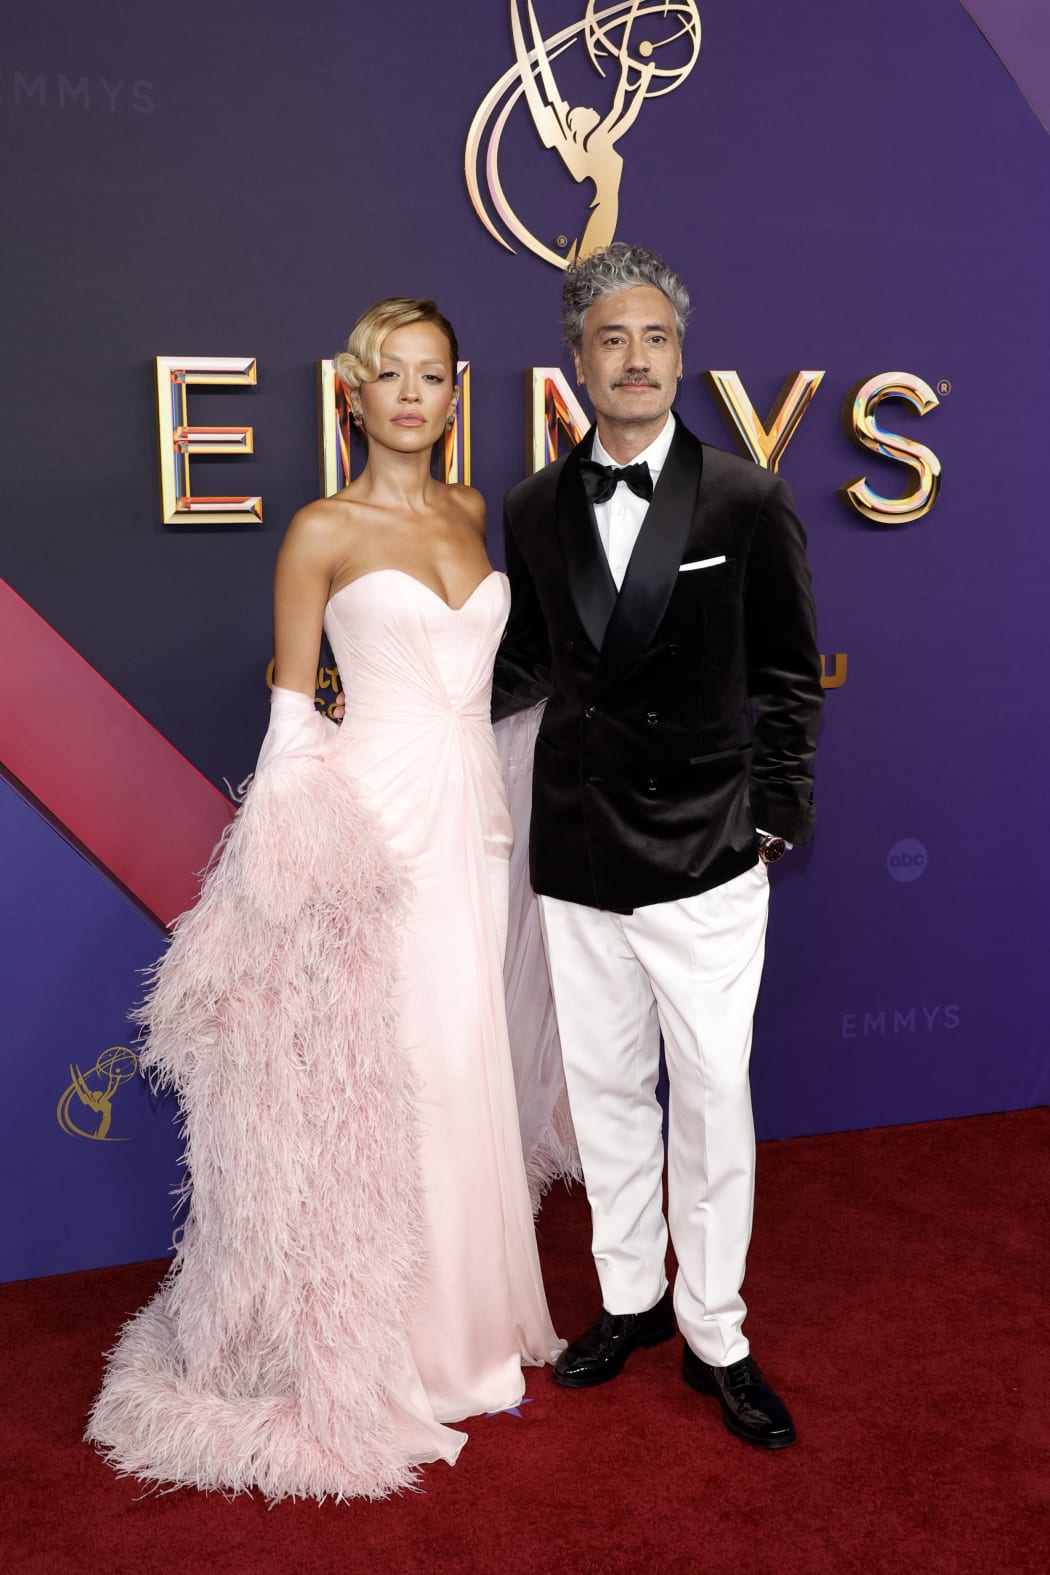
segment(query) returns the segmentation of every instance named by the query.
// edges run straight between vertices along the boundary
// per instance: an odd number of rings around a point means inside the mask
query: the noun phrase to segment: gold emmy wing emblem
[[[497,219],[524,247],[560,269],[614,240],[624,160],[615,146],[636,121],[645,101],[672,93],[690,75],[700,50],[701,26],[695,0],[622,0],[599,7],[599,0],[589,0],[583,19],[544,40],[531,0],[524,0],[531,48],[526,39],[519,0],[510,0],[510,16],[516,63],[493,85],[477,110],[468,135],[465,162],[466,180],[473,207],[490,234],[510,251],[516,250],[498,228]],[[562,255],[545,246],[521,221],[504,191],[499,165],[501,139],[510,116],[523,98],[543,146],[556,151],[575,182],[591,181],[595,192],[583,231]],[[583,39],[592,66],[604,80],[608,71],[617,78],[611,106],[605,114],[588,105],[572,106],[560,95],[552,63]],[[482,194],[480,172],[483,167],[486,196]]]
[[[70,1083],[59,1099],[56,1114],[59,1125],[68,1135],[103,1141],[125,1141],[129,1139],[109,1136],[112,1119],[112,1100],[119,1087],[138,1076],[138,1059],[127,1047],[115,1046],[103,1051],[92,1068],[85,1072],[75,1065],[70,1065]]]

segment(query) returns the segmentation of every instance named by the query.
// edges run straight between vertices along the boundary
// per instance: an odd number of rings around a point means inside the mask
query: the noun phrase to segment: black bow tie
[[[635,495],[648,501],[652,499],[654,488],[653,480],[647,463],[643,461],[620,468],[604,465],[592,460],[582,460],[581,465],[584,487],[593,504],[603,503],[611,499],[619,482],[624,482]]]

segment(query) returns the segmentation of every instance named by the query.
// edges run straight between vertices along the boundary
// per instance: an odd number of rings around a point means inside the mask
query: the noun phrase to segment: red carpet
[[[653,1571],[730,1575],[891,1572],[895,1575],[1013,1575],[1050,1569],[1050,1440],[1047,1330],[1050,1290],[1044,1253],[1050,1170],[1050,1112],[1041,1110],[763,1145],[748,1292],[752,1346],[794,1411],[800,1443],[773,1456],[748,1448],[723,1431],[716,1405],[687,1391],[678,1376],[679,1342],[635,1355],[620,1380],[588,1394],[555,1390],[547,1371],[532,1372],[523,1412],[474,1421],[459,1465],[427,1467],[424,1492],[374,1504],[278,1504],[181,1492],[144,1498],[78,1440],[106,1345],[156,1282],[158,1265],[139,1265],[0,1287],[6,1485],[0,1527],[0,1567],[9,1571],[115,1574],[362,1571],[374,1575],[493,1572],[581,1575]],[[543,1210],[541,1245],[554,1321],[571,1338],[597,1307],[583,1194],[558,1190]]]

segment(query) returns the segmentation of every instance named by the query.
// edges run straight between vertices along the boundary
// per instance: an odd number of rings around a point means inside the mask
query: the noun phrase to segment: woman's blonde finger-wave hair
[[[431,322],[443,332],[449,341],[453,382],[457,374],[458,347],[454,330],[432,299],[392,297],[378,301],[362,314],[352,328],[344,350],[333,357],[334,370],[350,392],[356,391],[362,383],[375,381],[379,373],[382,344],[388,335],[396,329],[418,322]]]

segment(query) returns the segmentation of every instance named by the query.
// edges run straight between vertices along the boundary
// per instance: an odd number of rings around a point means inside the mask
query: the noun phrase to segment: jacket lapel
[[[599,536],[593,510],[583,484],[580,460],[589,456],[593,439],[589,432],[568,455],[558,480],[556,508],[558,529],[566,567],[569,590],[583,626],[596,651],[600,651],[610,619],[617,602],[617,592]]]
[[[598,676],[599,681],[622,669],[650,643],[663,617],[674,588],[696,508],[703,461],[702,446],[676,417],[676,431],[626,572],[621,590],[607,623]],[[604,559],[599,541],[596,549]]]

